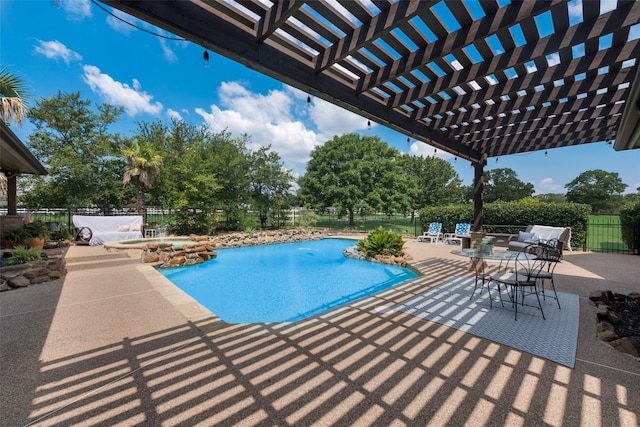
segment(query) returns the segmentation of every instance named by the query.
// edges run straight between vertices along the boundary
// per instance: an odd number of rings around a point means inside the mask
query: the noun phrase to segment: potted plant
[[[49,238],[50,232],[48,227],[46,223],[42,221],[38,220],[33,221],[25,224],[24,229],[26,233],[27,237],[27,245],[31,248],[43,249],[46,239]]]
[[[13,249],[19,246],[25,246],[27,243],[27,238],[28,238],[26,230],[22,227],[18,227],[7,230],[2,233],[2,239],[4,247],[8,249]]]

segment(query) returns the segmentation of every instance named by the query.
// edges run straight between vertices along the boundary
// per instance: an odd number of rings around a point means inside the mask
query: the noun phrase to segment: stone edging
[[[33,284],[43,283],[52,280],[58,279],[66,275],[66,262],[64,256],[63,250],[58,249],[54,250],[47,250],[43,251],[48,258],[17,265],[0,267],[0,291],[5,291],[11,288],[17,288],[26,287]]]

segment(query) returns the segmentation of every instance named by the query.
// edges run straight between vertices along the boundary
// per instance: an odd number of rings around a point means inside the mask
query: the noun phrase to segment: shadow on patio
[[[443,251],[413,263],[426,275],[411,282],[301,322],[245,325],[230,325],[211,318],[190,323],[154,290],[133,265],[69,273],[57,299],[52,297],[41,308],[4,313],[0,319],[3,335],[2,415],[5,425],[192,425],[200,423],[207,425],[524,425],[638,425],[640,397],[636,392],[640,377],[638,363],[596,343],[588,303],[582,300],[577,364],[574,370],[493,342],[399,312],[381,313],[375,307],[395,304],[466,270],[466,260],[447,257]],[[48,284],[1,294],[3,308],[26,298],[45,301]],[[26,336],[17,326],[31,324]]]

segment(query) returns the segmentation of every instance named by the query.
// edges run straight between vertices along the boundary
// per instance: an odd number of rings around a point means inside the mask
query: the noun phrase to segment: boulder
[[[8,280],[8,285],[13,288],[19,288],[26,287],[30,285],[30,280],[22,276],[18,276]]]

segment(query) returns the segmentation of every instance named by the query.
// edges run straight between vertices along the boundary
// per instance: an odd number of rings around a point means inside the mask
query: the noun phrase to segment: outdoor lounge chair
[[[553,240],[555,248],[559,253],[561,259],[564,248],[566,248],[571,251],[571,227],[556,227],[537,225],[531,225],[527,227],[526,232],[520,232],[517,237],[517,240],[511,240],[508,244],[508,250],[520,251],[532,243],[545,243]]]
[[[107,242],[120,240],[135,239],[143,238],[143,217],[138,215],[116,216],[89,216],[73,215],[72,219],[74,227],[74,236],[77,245],[101,245]]]
[[[461,243],[463,238],[470,238],[470,232],[471,224],[465,222],[456,224],[454,233],[450,234],[445,234],[444,242],[448,244],[455,243]]]
[[[422,242],[427,242],[427,241],[431,243],[441,241],[443,240],[442,223],[432,222],[429,226],[428,231],[424,232],[422,236],[418,236],[417,241]]]

